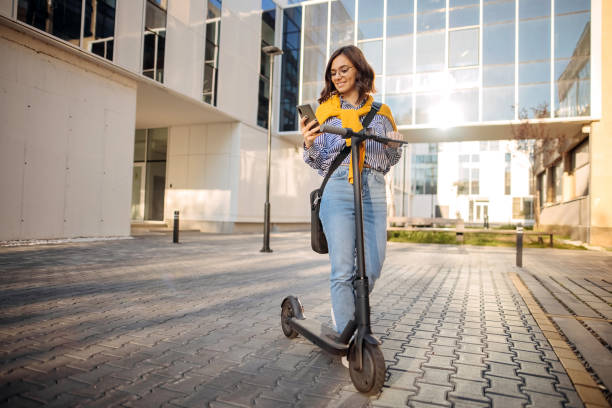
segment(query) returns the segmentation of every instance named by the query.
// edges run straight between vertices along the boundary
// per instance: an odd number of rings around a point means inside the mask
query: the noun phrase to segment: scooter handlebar
[[[325,124],[320,127],[320,131],[323,133],[329,133],[336,134],[341,136],[346,137],[348,132],[346,128],[339,127]]]
[[[353,136],[353,135],[357,136],[358,134],[348,128],[344,128],[325,124],[320,126],[320,132],[325,133],[330,133],[339,135],[344,138],[348,138]],[[398,144],[404,144],[408,142],[401,140],[396,139],[392,139],[385,137],[380,137],[375,135],[370,128],[366,133],[360,135],[365,139],[371,139],[383,144],[395,143]]]

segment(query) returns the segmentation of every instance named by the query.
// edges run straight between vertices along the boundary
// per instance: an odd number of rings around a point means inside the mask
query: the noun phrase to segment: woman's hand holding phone
[[[317,137],[321,135],[320,130],[320,126],[316,119],[309,121],[311,122],[305,123],[311,119],[304,115],[300,120],[300,132],[302,133],[304,140],[304,144],[307,149],[311,147]]]

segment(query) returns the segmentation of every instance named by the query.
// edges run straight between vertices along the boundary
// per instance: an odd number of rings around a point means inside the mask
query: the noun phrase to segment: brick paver
[[[583,405],[564,368],[508,275],[517,272],[512,249],[425,245],[389,244],[387,262],[371,298],[373,331],[381,340],[387,367],[387,379],[382,393],[369,399],[356,392],[338,359],[328,355],[301,338],[285,339],[280,328],[280,302],[288,293],[299,296],[309,316],[329,323],[328,259],[309,250],[309,236],[301,232],[272,235],[273,254],[260,254],[261,236],[182,234],[180,245],[172,244],[169,236],[150,236],[124,240],[0,249],[0,406],[125,406],[210,407],[262,406],[389,407],[404,406],[507,407],[516,406],[577,407]],[[558,293],[579,292],[588,298],[571,302],[596,317],[603,336],[611,336],[607,326],[611,285],[564,276],[534,288],[534,296],[542,295],[551,306],[563,306]],[[542,249],[536,254],[540,263],[558,256],[554,250]],[[519,272],[526,283],[535,271]],[[588,265],[590,253],[575,253]],[[600,257],[590,264],[594,270],[602,265]],[[525,264],[536,252],[526,251]]]

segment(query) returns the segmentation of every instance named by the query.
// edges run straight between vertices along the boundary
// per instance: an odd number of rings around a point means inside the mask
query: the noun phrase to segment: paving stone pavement
[[[328,257],[312,253],[306,233],[272,234],[272,254],[260,254],[261,235],[214,235],[182,233],[181,244],[171,244],[171,236],[141,236],[136,239],[0,249],[0,406],[173,407],[368,407],[491,407],[583,407],[573,384],[508,276],[515,271],[513,249],[389,243],[386,265],[371,298],[373,331],[380,338],[388,369],[382,394],[368,398],[355,391],[344,366],[302,338],[285,339],[280,327],[280,303],[287,294],[299,295],[308,315],[329,323]],[[525,263],[534,257],[543,263],[558,256],[554,250],[526,251]],[[574,252],[588,265],[590,253]]]

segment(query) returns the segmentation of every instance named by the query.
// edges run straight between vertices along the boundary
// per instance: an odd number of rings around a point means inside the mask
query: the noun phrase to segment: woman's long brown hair
[[[328,99],[334,94],[338,92],[332,81],[331,72],[332,63],[336,57],[342,54],[350,60],[357,72],[355,85],[359,94],[359,101],[361,102],[367,94],[376,92],[374,84],[375,76],[374,71],[359,48],[353,45],[347,45],[335,50],[330,57],[325,70],[325,85],[317,102],[322,103]]]

